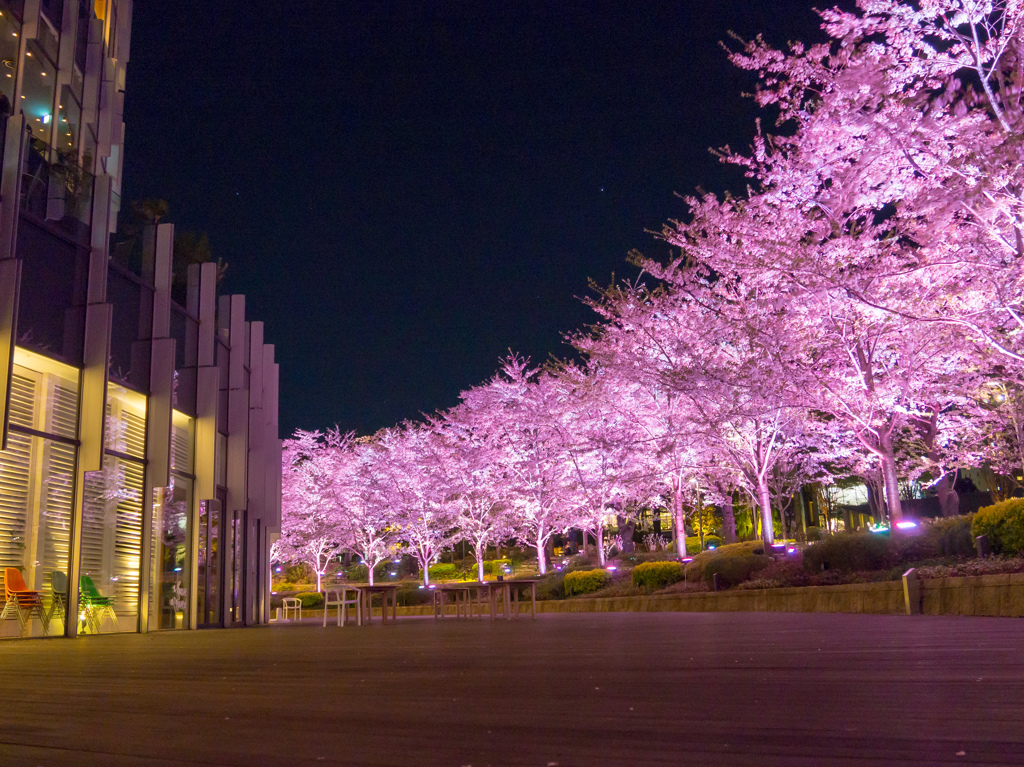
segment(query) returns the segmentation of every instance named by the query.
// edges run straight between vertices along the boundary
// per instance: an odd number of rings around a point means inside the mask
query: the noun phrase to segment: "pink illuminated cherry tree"
[[[282,502],[282,517],[281,536],[274,545],[271,557],[281,561],[300,562],[309,566],[315,575],[317,590],[321,589],[322,577],[331,561],[336,558],[343,546],[344,539],[337,498],[336,452],[344,452],[351,443],[352,435],[342,435],[335,430],[327,433],[300,431],[292,439],[285,441],[283,449]]]
[[[498,473],[504,477],[503,494],[519,537],[537,549],[539,572],[547,573],[546,548],[553,534],[566,531],[572,522],[564,494],[570,471],[562,448],[561,435],[556,422],[560,393],[551,378],[528,366],[528,362],[514,356],[505,361],[499,374],[486,383],[462,394],[464,417],[473,422],[478,430],[494,435],[492,459]]]
[[[484,582],[484,561],[488,547],[513,537],[515,533],[515,521],[510,511],[511,505],[502,492],[505,478],[500,461],[494,460],[494,456],[501,450],[496,433],[484,429],[468,408],[463,405],[427,420],[428,425],[447,444],[445,472],[451,484],[456,512],[455,522],[461,538],[471,544],[476,561],[478,581]]]
[[[381,468],[380,497],[396,530],[396,536],[402,541],[421,569],[424,586],[429,586],[429,567],[456,537],[456,497],[445,469],[447,454],[445,441],[422,425],[404,424],[398,427],[380,431],[374,438],[384,457]]]

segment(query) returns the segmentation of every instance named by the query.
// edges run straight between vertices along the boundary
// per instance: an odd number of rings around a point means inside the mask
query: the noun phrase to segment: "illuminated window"
[[[48,626],[46,633],[59,635],[64,633],[66,594],[76,457],[75,437],[78,399],[78,370],[18,348],[12,378],[8,448],[0,453],[0,580],[6,567],[18,569],[28,588],[41,593]],[[19,636],[22,632],[16,613],[11,611],[0,626],[0,636]],[[23,634],[36,637],[44,633],[44,618],[31,613]]]

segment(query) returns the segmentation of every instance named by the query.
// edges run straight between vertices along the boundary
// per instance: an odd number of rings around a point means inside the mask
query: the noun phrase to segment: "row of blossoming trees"
[[[404,424],[361,441],[339,433],[299,434],[287,445],[285,511],[281,556],[297,558],[312,544],[326,558],[345,545],[372,567],[404,546],[423,567],[455,539],[471,542],[481,563],[487,544],[514,536],[536,547],[543,573],[545,544],[553,534],[575,526],[601,539],[608,514],[624,514],[631,504],[666,501],[680,531],[698,484],[723,511],[726,538],[733,536],[732,502],[741,495],[759,512],[765,543],[773,539],[772,517],[802,484],[842,476],[862,476],[883,515],[900,520],[900,479],[924,480],[935,487],[945,514],[957,511],[952,479],[958,467],[989,467],[1010,481],[1023,468],[1021,374],[1024,357],[1022,191],[1024,187],[1024,0],[860,0],[858,12],[822,12],[829,43],[778,51],[762,40],[737,41],[731,60],[758,75],[757,102],[777,120],[773,135],[759,128],[750,154],[722,150],[723,161],[744,167],[751,184],[744,196],[689,198],[687,217],[663,231],[675,254],[668,264],[633,255],[642,277],[605,290],[592,303],[601,321],[570,339],[581,359],[536,370],[512,356],[493,380],[463,393],[460,406],[416,424]]]

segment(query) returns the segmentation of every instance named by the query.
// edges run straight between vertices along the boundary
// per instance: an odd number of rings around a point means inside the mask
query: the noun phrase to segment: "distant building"
[[[191,266],[186,285],[172,286],[173,226],[149,225],[136,233],[129,258],[110,258],[120,206],[125,70],[129,54],[132,0],[0,0],[0,112],[2,167],[0,190],[0,572],[4,600],[0,636],[68,635],[265,623],[269,612],[269,548],[280,527],[280,441],[277,434],[278,370],[272,345],[265,344],[262,323],[246,321],[243,296],[216,296],[216,265]]]

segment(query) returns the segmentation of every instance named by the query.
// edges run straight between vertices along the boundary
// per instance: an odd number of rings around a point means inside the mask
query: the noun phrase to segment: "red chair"
[[[0,620],[10,618],[12,613],[16,615],[20,623],[22,637],[25,633],[34,612],[42,623],[44,635],[48,633],[48,617],[44,611],[42,593],[28,589],[21,572],[16,568],[7,566],[4,570],[4,585],[6,602],[3,611],[0,615]]]

